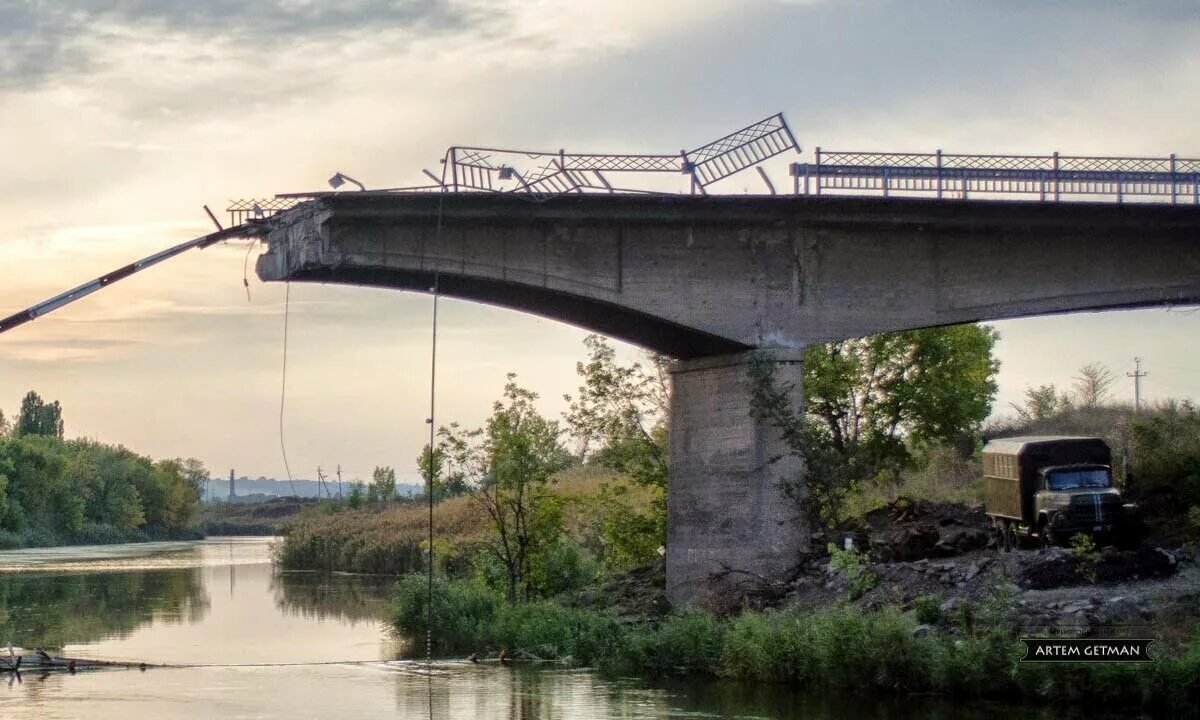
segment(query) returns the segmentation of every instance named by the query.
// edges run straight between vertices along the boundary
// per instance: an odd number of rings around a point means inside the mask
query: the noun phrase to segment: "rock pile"
[[[866,514],[860,533],[865,538],[873,560],[877,562],[906,562],[929,558],[943,558],[964,554],[987,547],[990,539],[987,531],[986,517],[980,507],[970,507],[958,504],[906,499],[902,497],[887,506]]]

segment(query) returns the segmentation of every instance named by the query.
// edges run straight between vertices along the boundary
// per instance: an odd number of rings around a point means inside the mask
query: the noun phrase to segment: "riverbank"
[[[945,613],[939,604],[885,605],[870,610],[847,600],[817,610],[796,606],[743,612],[723,617],[701,610],[680,610],[658,617],[623,612],[616,606],[577,607],[558,600],[508,605],[484,587],[467,581],[439,581],[435,587],[433,614],[435,644],[442,653],[498,657],[501,653],[512,661],[550,662],[594,667],[614,673],[654,676],[692,675],[764,683],[785,683],[794,688],[818,692],[905,694],[933,694],[1016,703],[1083,703],[1184,714],[1200,704],[1200,638],[1193,631],[1184,639],[1162,627],[1155,632],[1161,639],[1153,645],[1154,664],[1021,664],[1024,649],[1019,607],[1004,590],[977,602],[961,602]],[[404,635],[422,637],[426,620],[425,577],[411,574],[399,583],[393,605],[393,623]]]
[[[206,536],[278,536],[286,524],[294,519],[307,508],[317,505],[320,501],[315,498],[278,497],[259,503],[228,503],[224,502],[204,504],[196,515],[198,524]]]
[[[31,549],[74,546],[113,545],[119,544],[203,540],[207,535],[201,527],[192,527],[169,530],[158,527],[125,528],[104,524],[90,524],[67,537],[46,528],[29,528],[22,532],[0,531],[0,550]]]

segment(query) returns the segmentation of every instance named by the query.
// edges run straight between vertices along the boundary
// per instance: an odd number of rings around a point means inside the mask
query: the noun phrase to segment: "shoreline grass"
[[[434,587],[434,644],[442,655],[493,654],[503,649],[515,657],[557,661],[618,673],[656,676],[697,675],[763,683],[784,683],[803,689],[851,693],[924,694],[1015,703],[1101,703],[1112,708],[1139,708],[1177,713],[1195,708],[1200,701],[1200,637],[1179,647],[1157,649],[1154,664],[1022,664],[1024,647],[1002,622],[978,619],[955,634],[919,631],[915,617],[892,606],[867,613],[846,604],[813,611],[795,609],[752,611],[725,620],[700,610],[680,610],[659,621],[620,619],[610,610],[574,608],[548,601],[508,605],[478,582],[437,580]],[[426,617],[426,577],[415,573],[398,581],[392,605],[392,627],[410,637],[424,636]]]

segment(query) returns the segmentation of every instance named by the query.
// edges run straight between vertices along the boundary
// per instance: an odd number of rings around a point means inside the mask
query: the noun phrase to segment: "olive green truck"
[[[1123,540],[1132,524],[1133,506],[1126,504],[1112,481],[1112,453],[1106,442],[1100,438],[1041,436],[998,439],[987,442],[982,455],[985,508],[998,548],[1007,551],[1018,546],[1022,538],[1034,539],[1045,545],[1053,545],[1081,533],[1097,538],[1098,543]]]

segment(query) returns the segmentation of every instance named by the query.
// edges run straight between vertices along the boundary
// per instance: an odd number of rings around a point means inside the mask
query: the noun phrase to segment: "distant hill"
[[[294,494],[301,498],[310,498],[325,497],[327,492],[337,498],[338,492],[338,482],[326,480],[324,489],[316,480],[298,479],[289,484],[287,480],[280,481],[273,478],[260,477],[256,479],[242,477],[235,479],[236,496],[250,502],[279,497],[290,497]],[[229,495],[229,479],[211,479],[208,484],[208,490],[204,498],[206,502],[227,500]],[[423,487],[415,484],[397,484],[397,494],[402,497],[410,497],[423,491]],[[342,485],[343,494],[349,493],[352,482],[344,481]]]

